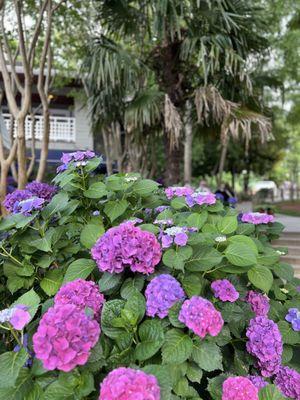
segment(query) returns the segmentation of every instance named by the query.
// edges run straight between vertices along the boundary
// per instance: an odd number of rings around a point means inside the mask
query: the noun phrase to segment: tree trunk
[[[186,114],[184,130],[185,130],[184,152],[184,183],[187,184],[191,184],[192,174],[192,149],[193,135],[192,126],[190,118],[190,109],[189,104],[187,107]]]
[[[1,215],[6,215],[7,213],[7,211],[3,205],[3,202],[5,198],[7,191],[7,178],[9,170],[9,165],[6,164],[8,163],[2,162],[1,165],[0,185],[0,195],[1,211]]]
[[[165,133],[164,136],[165,158],[165,171],[164,176],[165,180],[164,184],[168,186],[173,185],[179,183],[180,179],[180,172],[181,172],[180,168],[182,152],[182,149],[174,147],[175,148],[171,148],[170,143],[169,137],[167,133]]]
[[[218,174],[217,183],[219,187],[221,183],[222,182],[222,178],[224,170],[225,163],[227,154],[228,144],[228,137],[226,136],[222,145],[221,155],[220,158]]]
[[[27,182],[27,177],[26,156],[26,149],[25,128],[25,117],[22,117],[17,119],[17,136],[18,146],[17,150],[18,172],[18,189],[24,189],[25,186]]]
[[[102,136],[103,140],[104,148],[106,159],[106,165],[107,175],[111,175],[112,173],[112,167],[111,152],[109,142],[109,133],[106,129],[105,131],[102,127]]]
[[[49,147],[50,125],[50,117],[48,105],[47,107],[43,106],[43,120],[44,124],[43,129],[43,134],[42,145],[41,149],[39,166],[36,179],[38,182],[42,182],[46,170],[47,164],[48,155]]]

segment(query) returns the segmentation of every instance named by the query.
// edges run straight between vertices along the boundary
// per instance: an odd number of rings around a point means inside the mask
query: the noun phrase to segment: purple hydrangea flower
[[[251,212],[247,213],[244,213],[241,218],[241,221],[247,223],[251,223],[255,225],[262,224],[266,224],[274,222],[274,217],[275,216],[264,213],[256,212]]]
[[[260,390],[266,386],[268,385],[268,381],[267,383],[261,376],[257,375],[248,375],[247,377],[253,384],[258,390]]]
[[[179,282],[175,278],[168,274],[162,274],[152,279],[148,285],[145,292],[147,312],[147,315],[153,317],[156,315],[160,318],[163,318],[167,316],[169,310],[176,302],[185,298],[185,294]]]
[[[141,230],[132,223],[128,221],[110,229],[98,239],[91,251],[92,257],[96,262],[100,271],[107,271],[111,273],[121,273],[127,266],[134,272],[140,272],[144,274],[150,274],[154,272],[154,268],[159,262],[161,258],[161,249],[158,241],[153,233]]]
[[[13,192],[9,194],[7,194],[5,198],[3,203],[5,208],[10,212],[13,212],[15,204],[15,203],[19,203],[21,201],[28,199],[32,197],[32,193],[28,190],[20,190],[18,189]]]
[[[290,308],[288,311],[288,313],[285,318],[286,320],[286,321],[290,322],[294,331],[300,331],[300,311],[296,308]]]
[[[238,202],[236,201],[238,201],[236,197],[229,197],[228,202],[229,204],[234,205]]]
[[[297,371],[286,366],[281,366],[275,377],[275,383],[283,394],[285,396],[292,399],[299,400],[300,398],[300,375]]]
[[[79,151],[68,153],[63,153],[63,154],[61,158],[62,165],[60,165],[57,169],[57,173],[62,172],[67,169],[70,163],[73,162],[77,162],[77,166],[83,165],[87,164],[84,162],[95,157],[95,153],[92,151],[89,150],[85,151]]]
[[[157,207],[153,210],[157,213],[160,213],[170,208],[170,206],[162,205],[162,206]]]
[[[223,202],[224,200],[224,195],[220,193],[216,193],[215,195],[216,199],[217,199]]]
[[[184,197],[192,194],[193,193],[193,189],[189,187],[181,186],[182,187],[178,186],[179,187],[169,187],[165,189],[166,198],[171,199],[176,196],[179,197]]]
[[[215,194],[208,192],[196,192],[194,193],[186,196],[186,202],[189,207],[193,207],[196,204],[201,206],[202,205],[212,205],[216,203],[217,199]]]
[[[119,367],[108,374],[101,384],[99,400],[161,400],[160,389],[156,377],[139,370],[131,369],[132,368]]]
[[[171,246],[174,243],[179,246],[184,246],[187,244],[188,238],[187,232],[189,232],[191,228],[183,227],[172,227],[166,229],[162,232],[161,233],[159,237],[161,239],[163,248],[167,248]]]
[[[246,332],[246,335],[249,339],[246,346],[248,352],[258,359],[258,365],[261,370],[261,374],[266,377],[269,377],[277,373],[281,364],[281,360],[283,349],[283,347],[281,335],[277,325],[271,320],[263,316],[259,316],[250,320],[249,326]]]
[[[169,226],[173,225],[173,221],[172,219],[168,219],[160,220],[156,219],[153,223],[156,225],[165,226],[163,225],[168,226]]]
[[[179,321],[183,323],[197,335],[202,338],[203,338],[208,334],[212,336],[217,336],[222,329],[224,322],[221,313],[217,311],[211,302],[199,296],[193,296],[190,300],[185,300],[182,306],[178,317]]]
[[[239,376],[237,377],[230,377],[226,379],[223,383],[222,390],[222,400],[259,400],[258,394],[258,390],[252,382],[246,377]]]
[[[23,200],[19,202],[18,201],[14,204],[13,213],[21,213],[26,216],[30,216],[32,211],[39,210],[44,206],[45,200],[41,198],[37,197],[32,197],[25,200]]]
[[[21,305],[14,306],[12,314],[9,321],[14,328],[14,329],[18,330],[22,330],[29,322],[31,318],[30,313],[27,311],[28,307],[20,304]]]
[[[49,202],[57,191],[57,187],[48,184],[35,181],[32,182],[27,184],[25,189],[30,191],[33,195],[34,196],[44,199],[47,202]]]
[[[221,279],[223,280],[217,280],[213,282],[212,281],[211,287],[214,293],[214,296],[225,302],[225,301],[234,302],[239,298],[239,294],[238,292],[232,284],[231,282],[226,279]]]
[[[249,291],[247,294],[245,299],[248,304],[249,302],[252,311],[257,315],[255,316],[267,316],[270,307],[269,302],[269,300],[267,296],[255,291]]]

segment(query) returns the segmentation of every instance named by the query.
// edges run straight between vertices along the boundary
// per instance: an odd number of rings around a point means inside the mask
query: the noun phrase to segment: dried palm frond
[[[165,127],[170,139],[170,146],[171,148],[178,147],[180,135],[181,135],[182,127],[182,121],[179,113],[177,109],[172,102],[169,96],[166,93],[165,97],[164,110],[164,119]]]

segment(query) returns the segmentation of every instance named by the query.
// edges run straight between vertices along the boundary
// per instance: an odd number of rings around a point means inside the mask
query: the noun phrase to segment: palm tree
[[[257,10],[244,0],[146,0],[142,1],[120,0],[95,0],[94,4],[99,34],[89,43],[87,55],[83,65],[84,79],[89,99],[93,124],[102,131],[104,142],[111,142],[121,170],[130,162],[129,153],[148,154],[148,147],[154,147],[158,136],[163,138],[166,164],[165,173],[166,183],[173,183],[179,180],[180,163],[182,159],[184,133],[192,131],[186,128],[194,107],[194,99],[197,94],[197,89],[212,83],[222,91],[232,87],[233,80],[246,87],[249,82],[245,64],[250,55],[254,56],[266,46],[259,33],[261,29]],[[120,131],[125,132],[125,139],[120,146]],[[228,89],[228,100],[234,100],[234,94]]]

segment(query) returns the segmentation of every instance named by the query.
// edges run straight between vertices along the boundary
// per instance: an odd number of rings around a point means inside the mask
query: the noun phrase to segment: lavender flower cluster
[[[211,302],[206,299],[199,296],[194,296],[190,298],[192,299],[185,300],[182,306],[178,316],[179,321],[183,323],[197,335],[202,338],[203,338],[208,334],[212,336],[217,336],[223,328],[224,322],[220,312],[217,311]]]
[[[288,311],[288,313],[285,318],[286,320],[286,321],[290,322],[294,331],[300,331],[300,311],[296,308],[290,308]]]
[[[18,330],[22,330],[29,322],[31,318],[30,314],[26,305],[19,304],[15,306],[14,307],[5,309],[1,311],[0,312],[0,324],[8,322],[12,325],[14,329]]]
[[[222,390],[222,400],[258,400],[258,390],[255,385],[251,381],[251,380],[246,377],[242,377],[238,376],[239,377],[230,377],[226,379],[223,383]]]
[[[208,192],[196,192],[192,194],[187,196],[186,197],[186,202],[189,207],[192,207],[197,204],[198,205],[212,205],[216,203],[217,199],[215,194]]]
[[[277,325],[271,320],[263,316],[259,316],[252,319],[246,332],[246,335],[249,339],[246,346],[248,352],[258,359],[258,365],[261,370],[261,374],[266,377],[270,377],[277,373],[281,364],[281,358],[283,350],[283,347],[281,335]]]
[[[148,316],[153,317],[156,315],[160,318],[163,318],[167,316],[169,310],[177,301],[184,300],[185,294],[179,282],[175,278],[168,274],[162,274],[152,279],[148,285],[145,292],[147,313]]]
[[[250,223],[255,225],[262,224],[268,224],[274,222],[274,217],[275,216],[264,213],[256,212],[251,212],[247,213],[244,213],[241,218],[241,221],[246,223]]]
[[[248,375],[247,377],[253,384],[258,390],[258,391],[262,389],[263,388],[268,385],[268,381],[267,383],[261,376],[257,375]]]
[[[92,151],[88,150],[86,151],[79,151],[68,153],[63,153],[62,157],[61,158],[62,165],[60,165],[57,169],[57,173],[62,172],[66,170],[71,163],[76,163],[76,166],[85,166],[87,161],[90,159],[95,157],[95,153]]]
[[[102,308],[105,301],[103,294],[99,292],[99,287],[92,281],[87,281],[79,278],[62,286],[56,295],[54,299],[55,304],[58,305],[73,304],[77,306],[79,310],[84,311],[86,307],[87,307],[93,310],[95,319],[99,321],[101,313]]]
[[[176,196],[179,197],[185,197],[192,194],[193,193],[193,189],[189,187],[181,186],[183,187],[177,186],[179,187],[169,187],[165,189],[165,192],[166,196],[169,200]]]
[[[232,284],[231,282],[226,279],[221,279],[223,280],[217,280],[213,282],[212,281],[211,287],[214,293],[214,296],[224,302],[227,301],[231,302],[235,302],[239,297],[239,293],[238,292]]]
[[[160,400],[160,389],[156,377],[140,370],[136,370],[129,368],[120,367],[110,372],[106,377],[101,384],[99,400]]]
[[[254,312],[256,316],[267,316],[269,311],[270,306],[269,304],[269,300],[267,296],[255,291],[249,291],[246,296],[245,301],[249,304],[252,311],[253,312]]]
[[[283,394],[285,396],[292,399],[299,400],[300,398],[300,375],[297,371],[290,368],[286,366],[281,366],[275,377],[275,383],[280,390]]]
[[[170,247],[173,243],[179,246],[184,246],[187,244],[188,238],[188,234],[189,228],[185,227],[178,227],[174,226],[166,229],[162,232],[161,231],[160,237],[162,244],[162,248],[166,248]]]
[[[97,240],[91,251],[92,257],[96,262],[100,271],[107,271],[111,273],[122,273],[126,267],[130,267],[131,271],[146,274],[150,274],[154,272],[154,268],[159,262],[161,258],[161,249],[158,241],[153,233],[142,230],[129,221],[115,227],[111,228]]]
[[[49,308],[40,321],[37,331],[33,336],[33,347],[36,357],[41,360],[45,369],[50,370],[57,369],[66,372],[70,371],[78,365],[84,365],[87,361],[90,354],[90,351],[97,342],[100,334],[100,328],[98,323],[92,317],[88,316],[74,304],[58,304],[53,307]]]

